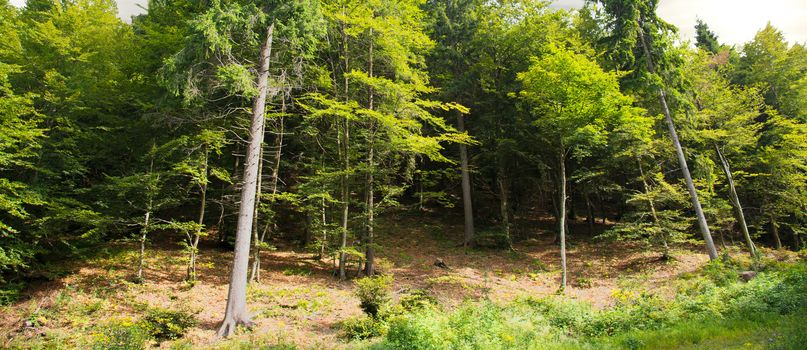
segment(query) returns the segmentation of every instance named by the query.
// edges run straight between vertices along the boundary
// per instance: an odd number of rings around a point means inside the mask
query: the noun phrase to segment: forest
[[[28,0],[21,8],[0,0],[0,348],[26,349],[804,349],[807,344],[807,60],[806,43],[792,43],[771,21],[744,44],[725,44],[705,20],[698,20],[692,41],[658,14],[659,0],[586,0],[583,7],[566,11],[539,0],[149,0],[142,13],[122,21],[115,0]]]

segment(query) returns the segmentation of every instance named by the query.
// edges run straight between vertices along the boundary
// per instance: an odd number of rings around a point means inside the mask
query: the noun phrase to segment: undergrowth
[[[595,310],[587,303],[569,300],[559,296],[544,298],[524,298],[502,305],[491,302],[467,303],[448,315],[434,307],[389,317],[386,337],[373,348],[388,349],[517,349],[578,348],[658,349],[701,344],[707,348],[729,348],[734,345],[776,349],[798,349],[805,344],[804,319],[807,314],[807,266],[803,263],[769,269],[747,283],[740,282],[736,274],[741,265],[733,262],[716,262],[705,267],[699,276],[691,277],[680,282],[678,295],[671,301],[649,293],[634,293],[617,290],[614,294],[615,306],[602,310]]]

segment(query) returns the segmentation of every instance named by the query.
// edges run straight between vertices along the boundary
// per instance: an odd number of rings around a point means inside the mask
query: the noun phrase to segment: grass
[[[137,246],[113,245],[81,261],[60,266],[53,280],[40,283],[39,288],[23,289],[9,285],[9,299],[19,299],[0,309],[0,348],[40,349],[105,348],[141,339],[141,327],[150,309],[159,307],[174,310],[185,304],[198,311],[198,325],[189,328],[186,336],[159,344],[160,348],[183,349],[680,349],[700,348],[801,349],[807,344],[804,315],[807,273],[798,273],[795,253],[780,262],[782,254],[766,251],[769,260],[753,262],[739,251],[734,259],[704,266],[705,259],[700,251],[676,250],[678,261],[625,264],[637,259],[634,248],[608,250],[582,240],[578,246],[586,261],[571,260],[569,296],[540,297],[554,293],[559,274],[556,247],[547,235],[517,246],[518,254],[492,249],[464,249],[455,245],[435,251],[444,237],[432,238],[432,231],[462,233],[440,223],[424,231],[414,224],[396,226],[396,231],[378,237],[395,237],[394,244],[388,242],[378,268],[395,274],[391,306],[381,326],[363,316],[353,282],[340,282],[320,271],[330,268],[330,261],[311,262],[307,254],[284,251],[266,252],[263,283],[249,284],[248,301],[256,327],[225,341],[215,340],[214,333],[226,295],[227,267],[231,253],[212,249],[201,252],[212,267],[204,269],[199,283],[191,288],[183,285],[185,253],[172,247],[148,247],[146,283],[136,284],[131,282]],[[748,268],[756,262],[760,275],[749,283],[738,283],[737,272]],[[416,310],[402,305],[417,292],[430,301]],[[444,259],[453,270],[441,270],[432,265],[436,256]],[[158,346],[149,334],[145,347]],[[34,327],[20,329],[27,320]]]
[[[807,339],[803,320],[807,313],[807,264],[801,263],[790,266],[778,266],[747,283],[727,280],[727,276],[734,275],[741,264],[715,262],[702,269],[698,282],[693,284],[691,279],[682,281],[681,294],[671,301],[652,294],[625,292],[615,293],[616,306],[602,310],[594,310],[590,304],[562,297],[528,298],[500,305],[491,302],[467,303],[455,311],[447,314],[439,310],[423,310],[391,319],[387,335],[375,348],[404,349],[565,349],[718,349],[734,348],[753,349],[800,349]]]

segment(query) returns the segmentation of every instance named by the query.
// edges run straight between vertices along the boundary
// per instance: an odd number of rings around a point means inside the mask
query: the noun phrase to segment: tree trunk
[[[475,232],[474,226],[473,209],[468,157],[467,152],[467,146],[464,144],[459,144],[461,177],[461,184],[463,196],[464,224],[464,237],[463,244],[465,247],[469,247],[473,245]],[[458,112],[457,120],[458,132],[463,133],[465,130],[464,118],[462,114]]]
[[[770,218],[771,232],[773,236],[776,250],[781,249],[782,249],[782,245],[781,240],[779,235],[778,224],[774,215],[772,214],[771,213]]]
[[[562,271],[561,278],[561,285],[560,289],[561,291],[565,290],[567,283],[567,272],[566,249],[566,237],[565,233],[566,223],[566,180],[565,157],[565,151],[562,146],[559,155],[559,180],[560,184],[559,209],[559,215],[560,215],[558,224],[560,244],[561,267]]]
[[[267,28],[267,39],[261,50],[260,57],[260,69],[258,79],[258,93],[253,104],[249,146],[246,153],[243,185],[241,194],[235,246],[234,259],[231,274],[225,315],[217,334],[221,337],[227,337],[235,332],[237,325],[251,326],[251,318],[246,307],[246,292],[251,232],[255,204],[257,176],[261,142],[261,134],[264,124],[264,115],[268,86],[268,78],[274,27],[274,22]]]
[[[342,213],[339,261],[338,272],[340,280],[346,280],[346,253],[349,215],[350,196],[349,187],[349,179],[348,172],[350,168],[349,128],[350,124],[349,120],[345,118],[344,123],[342,146],[343,166],[343,172],[341,178],[341,197],[343,204]],[[348,52],[348,37],[343,27],[342,31],[344,62],[345,66],[344,75],[344,88],[345,100],[349,101],[349,79],[346,73],[350,71]],[[344,16],[344,7],[342,13]]]
[[[688,167],[683,149],[680,143],[666,99],[665,93],[663,88],[659,87],[657,93],[665,117],[665,121],[676,152],[680,167],[685,180],[692,203],[695,210],[700,231],[706,244],[708,254],[711,260],[717,259],[718,255],[700,202]],[[639,37],[646,59],[648,69],[651,74],[655,74],[655,71],[650,54],[650,50],[646,42],[645,36],[640,27]]]
[[[258,231],[259,229],[259,211],[261,200],[263,168],[263,156],[264,152],[263,145],[263,141],[265,134],[265,125],[264,128],[261,132],[261,145],[259,150],[258,169],[255,204],[254,214],[252,226],[252,244],[253,246],[252,250],[253,254],[252,261],[252,268],[250,273],[249,280],[251,282],[259,281],[260,276],[260,253],[261,243]]]
[[[498,173],[497,179],[500,196],[500,213],[502,220],[502,227],[505,237],[505,242],[509,250],[514,250],[512,243],[510,226],[508,202],[509,202],[506,176],[504,168],[500,165],[498,168]]]
[[[268,204],[270,207],[275,204],[275,197],[277,194],[277,182],[280,175],[280,161],[283,155],[283,135],[286,133],[285,122],[282,116],[277,120],[280,124],[279,131],[275,140],[275,154],[274,165],[272,168],[272,174],[269,183],[269,192],[271,196]],[[275,224],[271,221],[267,220],[264,226],[260,236],[255,236],[258,240],[255,251],[255,260],[253,260],[253,270],[256,282],[261,279],[261,257],[260,253],[266,238],[270,226]],[[260,175],[263,171],[263,165],[258,170],[258,200],[260,200],[261,191],[260,186],[261,182]],[[281,101],[280,111],[282,115],[286,113],[286,99],[285,95]],[[261,202],[257,202],[255,213],[257,214],[257,207]],[[257,216],[255,220],[255,229],[257,229]],[[261,155],[263,155],[263,148],[261,148]],[[263,164],[263,158],[259,161]],[[264,129],[264,136],[266,132]]]
[[[368,163],[369,169],[367,179],[367,233],[365,242],[366,246],[366,251],[365,274],[371,277],[374,273],[374,209],[374,176],[373,171],[375,165],[374,162],[374,147],[373,142],[371,139],[368,154]]]
[[[369,146],[367,158],[368,165],[367,182],[367,225],[365,241],[366,248],[365,253],[365,274],[371,277],[374,273],[374,213],[375,206],[374,201],[374,171],[375,167],[374,160],[374,152],[375,154],[374,143],[375,131],[373,122],[371,119],[369,129]],[[374,75],[374,63],[373,54],[374,46],[373,29],[370,28],[369,33],[370,37],[369,50],[369,65],[368,74],[371,79]],[[374,110],[374,92],[371,85],[368,89],[368,110]]]
[[[662,245],[662,258],[669,258],[669,248],[664,230],[660,225],[659,219],[657,213],[653,199],[649,196],[651,188],[647,181],[640,158],[637,157],[637,161],[641,179],[642,179],[643,189],[646,195],[648,195],[648,204],[650,208],[653,221],[659,230],[659,237],[661,241]]]
[[[208,163],[209,151],[207,145],[203,145],[204,149],[204,160],[202,172],[204,175],[204,180],[200,187],[200,208],[197,223],[199,226],[191,238],[190,245],[190,257],[186,280],[189,282],[194,283],[197,279],[197,272],[196,268],[198,256],[198,244],[202,233],[206,207],[206,192],[208,185]]]
[[[137,279],[138,283],[143,281],[143,274],[145,254],[145,244],[147,237],[150,221],[150,217],[151,213],[150,209],[146,211],[143,226],[141,230],[139,260],[137,275]]]
[[[595,232],[595,222],[593,205],[588,191],[584,191],[584,198],[586,206],[587,212],[587,216],[586,220],[588,224],[589,229],[589,233],[592,237]]]
[[[749,250],[750,255],[753,257],[757,256],[756,248],[750,235],[746,222],[741,204],[737,193],[729,163],[718,146],[714,145],[716,153],[720,161],[722,168],[727,180],[729,187],[730,202],[734,208],[736,218]]]

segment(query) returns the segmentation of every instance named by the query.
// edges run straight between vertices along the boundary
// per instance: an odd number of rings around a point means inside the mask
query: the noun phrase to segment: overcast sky
[[[797,42],[803,43],[807,42],[807,0],[661,0],[658,10],[659,16],[678,27],[681,31],[683,39],[694,39],[694,26],[697,18],[704,20],[718,36],[721,43],[740,44],[751,40],[757,31],[764,27],[769,20],[774,26],[783,31],[787,40],[792,43]],[[147,0],[117,0],[120,16],[128,22],[130,17],[143,11],[138,5],[146,6]],[[555,0],[553,7],[570,9],[581,6],[584,0]],[[26,0],[10,0],[13,5],[22,6]]]

